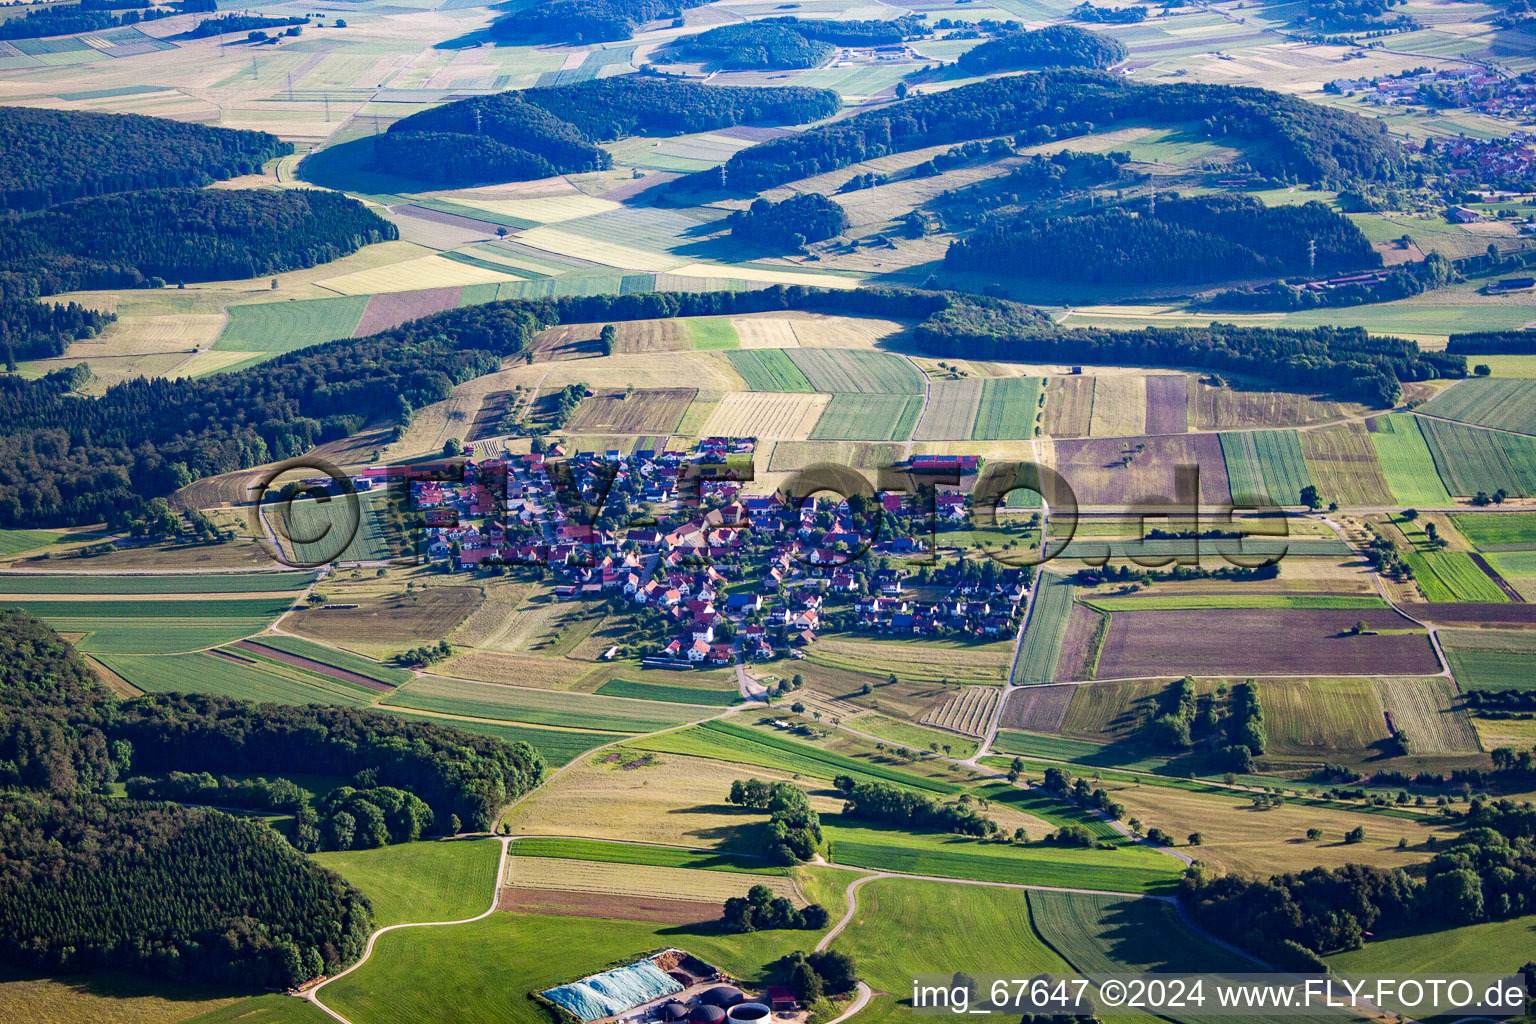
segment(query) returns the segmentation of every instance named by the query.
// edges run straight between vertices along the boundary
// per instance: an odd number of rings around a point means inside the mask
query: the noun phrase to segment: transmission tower
[[[1308,252],[1309,272],[1315,272],[1316,256],[1316,244],[1315,237],[1309,238],[1308,247]]]

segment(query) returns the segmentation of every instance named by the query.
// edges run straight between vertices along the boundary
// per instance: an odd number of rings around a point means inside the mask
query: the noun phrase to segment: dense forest
[[[1401,929],[1436,930],[1536,913],[1536,847],[1532,843],[1536,813],[1477,800],[1468,811],[1465,822],[1472,826],[1436,853],[1420,882],[1402,871],[1355,865],[1254,879],[1233,875],[1210,877],[1196,870],[1183,881],[1180,896],[1198,923],[1285,970],[1323,971],[1322,955],[1360,947],[1367,932],[1379,935]],[[1510,948],[1508,963],[1486,965],[1489,971],[1514,970],[1530,959],[1528,950]]]
[[[319,190],[210,190],[187,188],[154,190],[85,198],[17,218],[0,237],[0,296],[19,297],[85,289],[135,287],[160,279],[160,283],[250,278],[330,262],[367,244],[398,237],[398,229],[348,196]]]
[[[305,25],[309,23],[309,16],[279,17],[245,14],[229,14],[202,20],[192,29],[182,34],[182,38],[206,38],[220,35]]]
[[[150,7],[149,0],[132,0],[128,2],[110,2],[106,0],[82,0],[77,4],[52,4],[27,11],[23,16],[0,21],[0,40],[35,38],[99,31],[160,19],[180,12],[168,9]],[[111,12],[130,7],[119,15]]]
[[[1000,207],[1034,203],[1120,181],[1129,158],[1126,152],[1087,153],[1062,150],[1052,154],[1030,156],[1003,177],[986,179],[943,192],[927,204],[942,213],[947,226],[953,230],[985,219],[989,211]]]
[[[1415,19],[1403,13],[1393,12],[1392,8],[1405,0],[1308,0],[1305,15],[1297,19],[1300,23],[1312,26],[1324,33],[1374,32],[1379,31],[1405,31],[1420,27]]]
[[[982,81],[940,92],[927,93],[788,136],[772,139],[734,154],[725,165],[726,179],[735,190],[757,191],[880,156],[931,146],[1035,130],[1043,126],[1080,122],[1100,128],[1133,118],[1165,123],[1195,123],[1201,133],[1245,148],[1254,139],[1266,144],[1248,154],[1255,168],[1266,175],[1321,182],[1390,179],[1400,171],[1406,157],[1379,121],[1261,89],[1201,84],[1141,85],[1102,71],[1056,70]],[[714,188],[720,175],[708,170],[691,176],[683,187]]]
[[[1395,403],[1400,393],[1400,382],[1467,375],[1463,356],[1420,351],[1414,342],[1390,337],[1373,337],[1362,328],[1321,327],[1308,329],[1243,328],[1219,324],[1204,328],[1145,328],[1127,331],[1096,328],[1058,328],[1041,312],[1002,301],[979,301],[969,297],[937,312],[916,327],[916,338],[925,349],[936,355],[1029,362],[1159,366],[1193,366],[1247,373],[1302,389],[1333,392],[1383,407]]]
[[[775,20],[794,24],[797,30],[809,38],[847,47],[868,47],[887,46],[930,34],[931,30],[925,22],[925,16],[903,15],[896,18],[851,20],[827,19],[799,19],[787,17]]]
[[[371,925],[371,907],[361,893],[332,872],[317,867],[268,826],[216,811],[77,795],[11,793],[0,798],[0,961],[43,971],[76,973],[97,969],[140,972],[180,980],[217,983],[247,990],[290,987],[343,968],[361,956]]]
[[[1536,332],[1521,330],[1522,331],[1478,332],[1450,335],[1446,351],[1450,353],[1465,355],[1508,354],[1536,354]]]
[[[680,19],[683,10],[703,5],[709,0],[540,0],[535,4],[504,16],[491,26],[492,38],[522,44],[531,36],[541,36],[574,44],[614,41],[629,39],[640,25],[660,19]]]
[[[1129,6],[1118,8],[1097,6],[1086,0],[1071,10],[1070,15],[1077,20],[1090,23],[1103,24],[1134,24],[1144,21],[1147,16],[1147,8],[1143,6]]]
[[[842,102],[832,90],[800,87],[751,87],[719,86],[667,76],[625,75],[591,80],[567,86],[529,88],[520,93],[526,101],[542,107],[596,141],[612,141],[634,135],[663,136],[698,132],[745,124],[796,125],[826,117],[837,111]]]
[[[1381,266],[1381,258],[1355,224],[1320,202],[1268,207],[1252,196],[1218,194],[1181,198],[1171,195],[1077,213],[1052,213],[1029,209],[991,216],[970,236],[952,243],[945,264],[953,269],[986,271],[1018,276],[1090,283],[1198,283],[1309,272],[1309,243],[1315,243],[1315,272],[1323,273]]]
[[[819,89],[719,87],[663,76],[625,75],[562,86],[522,90],[460,100],[398,120],[375,143],[372,168],[406,177],[443,184],[535,179],[559,173],[576,173],[610,167],[611,155],[595,144],[637,134],[667,135],[708,130],[746,123],[796,124],[826,116],[838,109],[837,94]]]
[[[825,240],[841,234],[848,224],[846,213],[840,205],[817,192],[792,196],[776,204],[763,198],[757,199],[748,210],[735,213],[728,219],[732,236],[788,251],[798,251],[808,243]]]
[[[791,24],[782,23],[794,19],[772,19],[724,25],[696,35],[680,37],[675,44],[657,54],[657,61],[698,63],[722,70],[764,70],[813,68],[830,59],[837,49],[832,43],[808,38]]]
[[[60,304],[35,302],[23,299],[0,298],[0,356],[4,356],[8,364],[16,359],[41,359],[62,355],[72,341],[93,337],[116,316],[84,307],[72,301]]]
[[[1126,59],[1127,49],[1118,40],[1069,25],[1055,25],[1037,30],[1008,32],[966,51],[958,59],[959,66],[970,75],[982,75],[1002,71],[1066,67],[1107,68]]]
[[[1258,289],[1235,289],[1218,292],[1204,299],[1202,304],[1217,309],[1273,311],[1350,306],[1391,301],[1442,287],[1460,279],[1453,263],[1437,252],[1431,252],[1424,260],[1399,265],[1383,276],[1313,288],[1303,283],[1278,282]]]
[[[265,161],[292,153],[292,146],[267,133],[228,129],[142,116],[0,106],[0,209],[33,210],[76,198],[137,189],[204,186],[217,180],[258,172]]]

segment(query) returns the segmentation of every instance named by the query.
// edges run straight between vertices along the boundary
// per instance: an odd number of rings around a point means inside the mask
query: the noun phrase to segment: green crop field
[[[1040,399],[1043,393],[1043,381],[1039,377],[1017,378],[991,378],[984,380],[980,405],[971,435],[973,440],[1000,440],[1029,439],[1035,436],[1036,418],[1040,410]]]
[[[842,773],[863,781],[878,780],[945,795],[956,795],[961,789],[954,783],[924,777],[879,764],[857,759],[762,731],[720,721],[709,721],[693,728],[637,739],[626,744],[629,748],[703,757],[780,770],[829,780]]]
[[[922,409],[921,397],[887,394],[835,393],[831,401],[818,419],[810,434],[810,440],[870,440],[877,441],[906,440],[911,436]]]
[[[1528,434],[1536,434],[1536,380],[1516,379],[1472,378],[1460,381],[1443,390],[1421,408],[1427,414],[1482,426]]]
[[[305,1000],[293,998],[285,993],[271,993],[236,1002],[226,1007],[183,1020],[179,1024],[329,1024],[333,1019],[317,1007]]]
[[[1031,924],[1030,905],[1026,891],[911,879],[886,878],[869,882],[858,889],[858,914],[831,946],[852,956],[860,967],[860,975],[877,993],[856,1019],[862,1024],[912,1020],[910,993],[913,978],[919,974],[967,971],[978,975],[1005,968],[1023,978],[1043,972],[1066,973],[1070,967],[1038,938]]]
[[[1441,480],[1428,445],[1419,426],[1419,418],[1406,414],[1389,414],[1378,417],[1373,421],[1375,429],[1369,436],[1376,452],[1389,488],[1395,500],[1403,505],[1439,507],[1451,504],[1452,498]]]
[[[264,634],[254,639],[260,645],[313,660],[329,666],[356,673],[387,684],[400,685],[415,677],[410,669],[388,666],[361,656],[285,634]]]
[[[1137,972],[1206,973],[1254,971],[1254,963],[1209,941],[1186,926],[1175,907],[1165,901],[1079,893],[1031,892],[1030,903],[1038,933],[1080,973],[1099,974]]]
[[[857,349],[817,349],[788,349],[786,354],[811,383],[812,390],[830,393],[898,394],[921,395],[924,391],[924,377],[909,360],[885,352]]]
[[[1324,502],[1335,502],[1347,506],[1376,506],[1390,504],[1393,500],[1368,432],[1362,424],[1350,422],[1332,425],[1298,433],[1308,474]]]
[[[350,337],[360,322],[370,295],[350,296],[229,306],[229,322],[213,346],[214,349],[277,354],[332,340]]]
[[[802,371],[793,363],[782,349],[728,350],[727,358],[752,391],[811,392],[817,391]]]
[[[60,601],[8,601],[43,619],[60,632],[85,634],[76,646],[86,653],[159,654],[192,651],[214,647],[263,631],[291,605],[285,598],[194,601],[158,600],[119,601],[105,600]]]
[[[1138,597],[1085,598],[1084,603],[1105,612],[1146,610],[1213,609],[1378,609],[1387,607],[1382,598],[1370,596],[1288,594],[1248,595],[1219,593]]]
[[[1424,933],[1376,937],[1359,949],[1335,954],[1326,958],[1332,971],[1362,974],[1391,973],[1411,964],[1415,972],[1425,974],[1517,970],[1519,965],[1505,966],[1506,962],[1519,957],[1521,952],[1536,947],[1536,914],[1502,921],[1482,923]]]
[[[595,692],[600,695],[696,705],[728,706],[739,702],[741,698],[739,691],[734,687],[727,689],[669,685],[649,682],[614,679],[600,686]]]
[[[1480,492],[1491,494],[1502,488],[1514,496],[1536,495],[1536,438],[1466,426],[1462,424],[1425,418],[1420,420],[1420,425],[1447,490],[1457,496],[1472,496]]]
[[[1050,682],[1054,680],[1059,654],[1071,613],[1076,588],[1063,576],[1053,573],[1041,573],[1037,578],[1034,600],[1017,657],[1013,680],[1017,684]]]
[[[762,859],[734,853],[646,844],[572,838],[529,837],[517,840],[511,850],[518,857],[595,861],[663,867],[735,872],[781,876],[789,874],[787,867],[770,864]]]
[[[999,731],[991,749],[1004,754],[1044,758],[1092,767],[1117,767],[1141,771],[1158,771],[1166,766],[1169,758],[1149,751],[1144,747],[1121,744],[1107,744],[1063,736],[1004,729]]]
[[[7,558],[54,544],[67,536],[63,534],[44,531],[0,529],[0,558]]]
[[[497,883],[497,872],[501,858],[501,843],[493,838],[405,843],[367,850],[324,852],[310,855],[319,865],[334,870],[368,896],[374,907],[375,925],[380,928],[408,922],[461,920],[483,912],[490,905]]]
[[[930,381],[928,397],[913,437],[922,441],[969,440],[976,420],[983,389],[983,381],[975,377],[956,380],[945,379]]]
[[[1263,430],[1246,432],[1223,432],[1220,441],[1234,501],[1251,501],[1257,504],[1288,505],[1298,504],[1300,490],[1312,482],[1302,451],[1300,439],[1295,431]]]
[[[380,706],[379,710],[404,718],[419,721],[428,721],[436,725],[499,738],[510,743],[526,742],[537,750],[551,769],[560,767],[589,750],[624,739],[628,734],[622,734],[566,729],[544,728],[507,723],[437,717],[430,714]]]
[[[245,656],[226,657],[220,654],[201,652],[187,654],[163,655],[102,654],[97,660],[145,692],[170,692],[201,693],[249,700],[291,704],[316,703],[361,706],[370,704],[375,694],[365,688],[270,662],[237,659]]]
[[[1536,548],[1536,513],[1452,513],[1449,517],[1456,529],[1481,550],[1497,550],[1503,546],[1507,550],[1513,550],[1514,546]]]
[[[1467,553],[1438,550],[1404,553],[1403,558],[1412,571],[1427,600],[1434,602],[1452,602],[1507,603],[1509,598],[1492,579],[1475,564]]]
[[[1181,863],[1146,846],[1121,846],[1108,850],[1061,847],[1036,841],[1024,846],[989,844],[963,837],[910,833],[894,829],[865,827],[836,815],[822,815],[823,831],[830,844],[829,859],[836,863],[879,870],[977,880],[1098,889],[1116,892],[1156,892],[1171,889],[1180,872]]]
[[[289,506],[288,536],[293,539],[284,541],[300,563],[318,563],[324,561],[369,561],[389,558],[400,553],[391,548],[381,528],[383,497],[371,500],[364,496],[356,506],[358,519],[353,523],[350,502],[336,499],[324,502],[308,499],[296,501]],[[351,530],[351,539],[338,554],[336,539]],[[267,511],[269,519],[279,515],[274,511]]]
[[[1536,550],[1525,550],[1521,551],[1494,552],[1485,556],[1490,565],[1503,577],[1516,580],[1536,576]]]
[[[715,713],[709,708],[572,693],[545,691],[505,685],[467,682],[437,677],[422,677],[386,698],[389,705],[441,713],[559,727],[635,733],[657,731]]]
[[[170,575],[48,575],[40,573],[0,575],[0,594],[50,595],[55,594],[87,595],[236,594],[294,592],[307,586],[315,579],[311,573],[274,572],[270,573],[234,573],[203,575],[180,574]]]
[[[1466,689],[1501,690],[1506,689],[1536,690],[1536,678],[1529,667],[1536,656],[1536,634],[1512,630],[1441,630],[1440,636],[1451,671],[1459,684]]]
[[[740,342],[736,329],[730,320],[725,318],[691,318],[685,321],[693,346],[697,350],[733,350],[739,348]]]

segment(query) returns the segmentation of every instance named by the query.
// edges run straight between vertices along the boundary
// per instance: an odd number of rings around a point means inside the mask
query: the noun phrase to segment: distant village
[[[741,467],[756,450],[753,438],[707,438],[690,451],[580,452],[570,455],[557,443],[544,453],[468,458],[461,481],[411,480],[411,505],[425,523],[421,556],[448,571],[506,572],[523,565],[547,574],[556,598],[620,601],[637,613],[635,651],[648,665],[718,667],[746,660],[798,659],[823,630],[917,637],[962,636],[994,638],[1015,633],[1031,573],[986,559],[942,562],[912,571],[909,560],[928,546],[891,525],[934,516],[939,530],[969,522],[969,491],[978,468],[975,456],[916,456],[905,468],[961,479],[960,487],[935,487],[929,501],[898,493],[879,493],[874,500],[812,497],[793,509],[780,494],[744,494]],[[355,481],[364,490],[398,476],[404,467],[375,467]]]

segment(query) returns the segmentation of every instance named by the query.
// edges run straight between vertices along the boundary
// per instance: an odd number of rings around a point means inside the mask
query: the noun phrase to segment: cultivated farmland
[[[1412,569],[1415,581],[1429,602],[1444,602],[1504,603],[1510,600],[1500,587],[1464,552],[1437,550],[1403,552],[1404,561]]]
[[[227,573],[215,575],[172,574],[160,575],[49,575],[42,573],[0,575],[0,594],[33,595],[104,595],[239,594],[275,593],[299,591],[315,580],[313,574],[296,572],[269,572],[265,573]]]
[[[1042,572],[1037,577],[1033,602],[1019,649],[1012,682],[1016,684],[1054,682],[1061,646],[1072,610],[1075,589],[1065,576]]]
[[[1530,670],[1531,659],[1536,657],[1536,633],[1517,630],[1475,629],[1467,630],[1441,630],[1439,635],[1455,678],[1464,688],[1496,690],[1505,689],[1536,689],[1536,677]]]
[[[544,857],[523,857],[515,844],[504,883],[524,888],[600,893],[622,896],[689,900],[718,904],[733,896],[744,896],[753,885],[766,885],[778,895],[804,905],[789,878],[735,872]]]
[[[619,732],[650,732],[701,718],[713,713],[709,708],[642,700],[549,691],[425,676],[387,698],[390,705],[455,715],[520,722],[529,724]]]
[[[1303,432],[1300,436],[1306,467],[1324,502],[1335,501],[1342,505],[1375,506],[1390,504],[1393,499],[1376,457],[1376,451],[1365,428],[1360,423],[1346,423]]]
[[[360,686],[350,685],[325,676],[242,656],[237,652],[200,652],[174,655],[129,655],[103,654],[97,656],[102,663],[141,690],[158,693],[175,692],[208,694],[247,700],[294,704],[316,703],[361,706],[371,703],[377,694]]]
[[[793,364],[805,375],[813,390],[831,393],[894,394],[921,395],[924,390],[923,376],[906,358],[879,351],[830,349],[793,349],[785,353]]]
[[[1293,431],[1247,431],[1220,433],[1221,447],[1234,501],[1259,505],[1294,505],[1300,503],[1300,491],[1311,482],[1298,434]]]
[[[1179,500],[1175,484],[1176,467],[1195,466],[1199,468],[1201,503],[1216,505],[1225,504],[1230,498],[1226,469],[1218,437],[1213,434],[1169,435],[1147,437],[1057,441],[1054,446],[1054,469],[1067,481],[1082,505],[1124,507],[1143,502]]]
[[[792,362],[784,351],[779,349],[741,349],[726,352],[731,364],[746,383],[747,387],[753,391],[810,392],[817,390],[796,364]]]
[[[685,322],[695,350],[725,350],[736,349],[740,347],[736,329],[731,320],[724,318],[690,318]]]
[[[1043,383],[1042,378],[1026,377],[988,378],[983,381],[982,393],[971,436],[972,440],[1003,440],[1030,439],[1036,435],[1036,419],[1040,415]]]
[[[1108,374],[1094,377],[1093,400],[1089,434],[1094,437],[1130,437],[1146,433],[1147,389],[1147,378],[1139,374]]]
[[[861,393],[839,393],[834,395],[809,435],[811,440],[872,440],[877,441],[904,440],[910,437],[922,410],[922,398],[916,395],[904,395]]]
[[[879,674],[893,673],[905,681],[925,683],[943,682],[997,684],[1006,679],[1012,651],[1007,641],[978,644],[938,640],[918,641],[865,639],[852,636],[826,636],[810,647],[806,655],[809,662],[852,671]]]
[[[600,389],[580,403],[565,426],[571,433],[622,434],[671,434],[676,428],[684,412],[699,392],[689,387],[666,389],[641,389],[630,393],[622,389]]]
[[[1310,680],[1264,680],[1259,685],[1259,695],[1264,709],[1270,754],[1324,757],[1331,753],[1364,753],[1388,737],[1380,695],[1372,679],[1314,679]]]
[[[1146,399],[1145,432],[1149,434],[1184,433],[1189,429],[1189,379],[1183,375],[1156,374],[1146,377]]]
[[[214,344],[213,349],[272,355],[353,335],[370,301],[367,295],[351,295],[342,297],[229,306],[229,323]]]
[[[736,686],[682,686],[651,682],[614,679],[605,683],[595,691],[599,695],[698,705],[726,706],[739,702],[741,698]]]
[[[1100,678],[1198,675],[1223,676],[1306,674],[1410,675],[1434,673],[1439,667],[1425,633],[1407,630],[1410,623],[1390,611],[1299,609],[1295,610],[1230,611],[1216,617],[1203,610],[1140,611],[1114,613],[1099,661]],[[1368,630],[1392,631],[1381,635],[1347,635],[1357,621],[1365,621]]]
[[[970,438],[982,399],[984,381],[978,377],[958,380],[941,380],[930,383],[928,402],[913,436],[916,440],[953,440]]]
[[[1054,733],[1061,729],[1064,717],[1077,688],[1069,685],[1037,685],[1015,690],[1009,694],[999,721],[1000,728],[1048,733]]]
[[[1474,754],[1480,751],[1477,736],[1466,711],[1456,706],[1456,695],[1453,682],[1442,677],[1422,679],[1384,678],[1375,681],[1377,690],[1394,731],[1403,741],[1406,749],[1412,754]]]
[[[1457,382],[1441,391],[1421,408],[1428,415],[1477,425],[1527,434],[1536,434],[1536,380],[1520,379],[1476,378]]]
[[[1044,383],[1046,399],[1043,425],[1046,436],[1064,438],[1082,437],[1089,435],[1094,396],[1094,386],[1092,376],[1048,377]]]
[[[1522,549],[1536,549],[1536,513],[1454,513],[1449,516],[1455,528],[1482,551],[1515,550],[1517,546]]]
[[[462,288],[448,287],[414,291],[383,293],[370,297],[353,334],[360,337],[388,330],[415,319],[459,307]]]
[[[427,713],[389,707],[378,707],[380,711],[414,721],[430,721],[468,732],[495,737],[510,743],[525,742],[537,750],[551,769],[563,766],[588,750],[624,739],[624,734],[618,734],[520,725],[512,723],[471,720],[460,718],[445,718]]]
[[[962,734],[979,737],[985,734],[1001,697],[998,687],[972,686],[964,689],[948,700],[927,712],[920,718],[920,722]]]
[[[1420,426],[1447,490],[1457,496],[1472,496],[1480,492],[1491,494],[1502,488],[1515,497],[1536,494],[1536,439],[1423,417]]]
[[[1451,504],[1453,500],[1441,480],[1429,448],[1419,427],[1420,418],[1406,414],[1389,414],[1367,421],[1370,439],[1376,451],[1388,488],[1396,501],[1406,506],[1440,507]]]
[[[1081,974],[1121,974],[1127,972],[1229,972],[1254,970],[1252,962],[1213,944],[1187,928],[1175,907],[1163,902],[1079,893],[1030,892],[1029,899],[1037,932]]]
[[[1194,419],[1197,426],[1203,430],[1254,427],[1275,427],[1298,426],[1341,419],[1358,408],[1285,391],[1249,390],[1210,386],[1202,383],[1195,386]]]
[[[287,597],[257,599],[193,600],[25,600],[4,602],[16,605],[41,618],[61,633],[85,634],[76,645],[82,651],[95,654],[160,654],[193,651],[217,646],[261,632],[291,606]]]
[[[830,396],[814,393],[753,391],[727,393],[707,419],[699,433],[705,436],[753,437],[761,440],[801,440],[810,436],[818,420],[832,400]]]
[[[284,630],[358,648],[368,648],[399,644],[416,644],[441,640],[466,618],[480,600],[479,588],[455,586],[434,586],[401,593],[348,595],[346,602],[299,611],[285,620]]]

